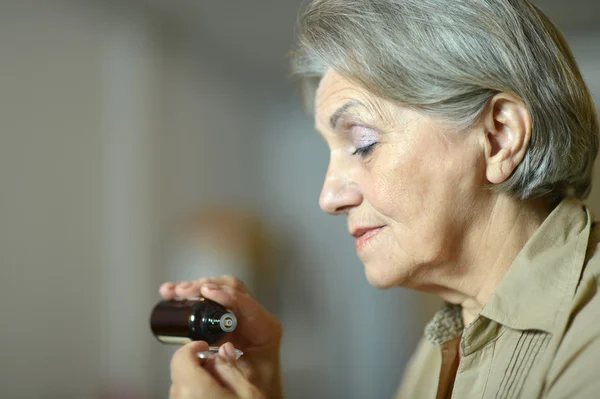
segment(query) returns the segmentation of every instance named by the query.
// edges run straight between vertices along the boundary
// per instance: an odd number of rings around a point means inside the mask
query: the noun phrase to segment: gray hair
[[[297,35],[298,47],[293,53],[293,73],[299,77],[307,97],[312,99],[319,81],[330,67],[380,97],[420,110],[463,129],[474,124],[492,97],[501,92],[510,93],[523,99],[533,120],[532,135],[526,155],[509,179],[493,188],[521,199],[544,197],[560,199],[568,195],[583,199],[590,193],[593,164],[598,150],[598,121],[593,101],[563,35],[540,10],[525,0],[312,0],[306,2],[299,15]]]

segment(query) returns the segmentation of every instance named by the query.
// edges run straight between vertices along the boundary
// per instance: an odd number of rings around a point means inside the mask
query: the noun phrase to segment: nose
[[[360,205],[363,201],[363,197],[358,185],[346,176],[338,173],[330,166],[323,185],[319,201],[319,205],[324,212],[334,215],[346,214],[352,209]]]

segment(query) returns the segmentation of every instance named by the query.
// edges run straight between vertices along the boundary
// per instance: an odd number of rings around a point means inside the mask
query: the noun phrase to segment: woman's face
[[[316,126],[331,150],[330,162],[320,198],[320,206],[326,213],[347,215],[349,233],[355,236],[357,253],[364,264],[367,278],[374,287],[387,288],[398,285],[424,289],[435,282],[435,270],[455,264],[463,245],[467,245],[474,207],[482,206],[486,191],[482,189],[485,182],[484,159],[480,136],[476,131],[450,132],[447,126],[421,113],[379,98],[330,70],[322,80],[316,96]]]

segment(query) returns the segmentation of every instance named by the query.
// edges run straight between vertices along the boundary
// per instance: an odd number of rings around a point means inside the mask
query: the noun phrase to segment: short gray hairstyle
[[[460,130],[474,124],[492,97],[501,92],[510,93],[523,99],[533,120],[532,135],[526,155],[509,179],[493,188],[521,199],[546,197],[556,200],[569,196],[584,199],[590,193],[593,165],[598,149],[598,120],[593,101],[565,39],[557,28],[537,7],[525,0],[312,0],[305,3],[299,14],[297,33],[297,49],[292,53],[293,71],[300,80],[308,98],[313,99],[319,81],[330,67],[376,95],[399,104],[415,108],[451,123]]]

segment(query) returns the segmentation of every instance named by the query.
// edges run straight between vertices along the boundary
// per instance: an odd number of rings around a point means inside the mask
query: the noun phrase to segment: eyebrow
[[[349,108],[356,106],[361,106],[366,107],[362,103],[356,100],[351,100],[353,101],[349,101],[336,110],[331,116],[330,119],[330,124],[332,129],[335,129],[340,118],[346,113]]]

